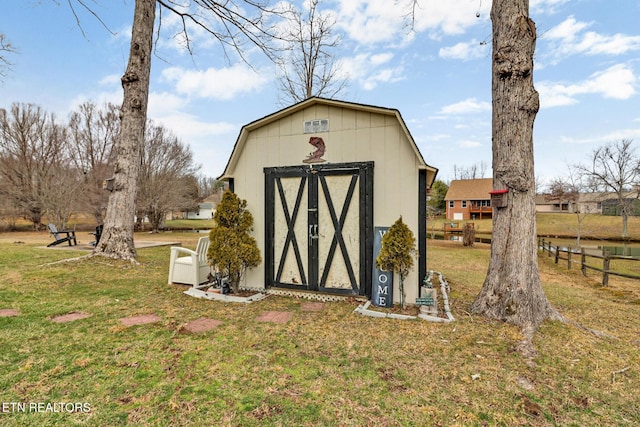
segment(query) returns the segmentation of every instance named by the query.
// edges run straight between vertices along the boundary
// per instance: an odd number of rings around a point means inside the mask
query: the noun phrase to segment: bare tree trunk
[[[494,189],[507,189],[505,207],[494,207],[491,257],[487,275],[482,289],[471,307],[471,312],[512,323],[522,328],[529,346],[538,326],[547,318],[560,319],[561,317],[548,301],[541,286],[538,269],[535,208],[535,186],[532,137],[534,120],[539,108],[538,94],[533,85],[532,73],[536,34],[535,24],[528,16],[529,0],[493,0],[491,15],[493,27],[493,65],[492,74],[493,114],[493,171]]]
[[[622,207],[621,217],[622,216],[623,225],[622,234],[622,238],[623,240],[627,240],[629,239],[628,226],[628,219],[627,206],[624,205],[625,201],[624,200],[620,203]]]
[[[144,133],[146,121],[151,63],[151,56],[156,4],[156,0],[136,0],[129,61],[126,72],[121,79],[124,91],[123,104],[121,110],[121,132],[117,148],[114,178],[114,189],[109,199],[104,225],[104,229],[99,245],[95,248],[96,253],[115,258],[133,260],[136,255],[133,238],[135,210],[135,204],[140,163],[141,148],[144,142]]]

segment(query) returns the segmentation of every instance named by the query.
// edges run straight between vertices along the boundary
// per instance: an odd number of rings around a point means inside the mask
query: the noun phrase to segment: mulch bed
[[[122,318],[119,319],[121,324],[125,326],[130,326],[141,325],[158,322],[162,320],[160,317],[155,314],[149,314],[145,315],[141,315]]]
[[[82,319],[92,316],[88,313],[78,311],[74,311],[63,315],[52,317],[50,320],[53,322],[60,323],[64,323]]]

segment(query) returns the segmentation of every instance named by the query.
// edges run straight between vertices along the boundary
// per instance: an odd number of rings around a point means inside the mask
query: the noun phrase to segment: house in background
[[[482,178],[478,179],[452,180],[450,184],[445,198],[446,208],[446,218],[450,220],[475,220],[492,218],[491,196],[490,193],[493,189],[493,178]]]
[[[559,200],[554,198],[550,198],[549,194],[537,194],[535,200],[536,212],[543,213],[575,213],[576,207],[574,202],[567,200]]]
[[[211,220],[221,200],[222,191],[213,194],[204,199],[201,203],[198,203],[198,211],[185,211],[181,214],[183,219],[194,219]]]
[[[427,272],[426,257],[426,205],[427,192],[436,177],[437,169],[426,163],[398,110],[387,108],[312,97],[243,126],[220,180],[227,181],[230,189],[247,202],[247,207],[254,217],[254,233],[264,262],[246,272],[242,287],[283,292],[302,291],[324,297],[328,294],[348,296],[353,295],[372,297],[374,227],[389,227],[400,217],[416,236],[418,249],[417,264],[406,279],[406,301],[412,304],[419,295],[421,283]],[[397,279],[394,284],[393,301],[399,301]]]
[[[620,215],[620,207],[615,193],[609,192],[585,192],[577,194],[573,199],[567,197],[561,200],[548,194],[541,194],[536,196],[536,212],[545,213],[575,213],[605,215]],[[626,192],[624,198],[633,206],[637,207],[630,209],[631,216],[640,214],[640,201],[637,200],[637,194],[632,192]]]
[[[196,219],[209,220],[213,218],[214,208],[214,204],[211,202],[203,202],[198,204],[198,211],[187,211],[183,213],[184,219]]]

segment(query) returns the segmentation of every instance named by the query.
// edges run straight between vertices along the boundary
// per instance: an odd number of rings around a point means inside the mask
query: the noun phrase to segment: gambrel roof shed
[[[247,201],[255,220],[254,233],[263,256],[263,264],[247,274],[245,287],[292,289],[337,294],[370,296],[373,259],[373,228],[379,226],[390,226],[400,217],[414,231],[419,247],[418,266],[406,282],[415,284],[414,295],[407,295],[408,301],[418,296],[418,284],[426,271],[426,193],[436,177],[437,169],[426,163],[398,110],[387,108],[313,97],[252,122],[242,127],[221,179],[229,181],[231,190]]]
[[[312,107],[325,108],[334,107],[344,111],[341,127],[346,130],[351,127],[352,131],[358,127],[358,119],[368,122],[372,113],[379,116],[378,120],[393,121],[398,123],[418,162],[418,168],[430,171],[430,185],[433,181],[437,172],[436,168],[427,165],[401,115],[397,109],[388,108],[315,97],[306,100],[261,118],[243,126],[237,139],[231,155],[223,173],[218,179],[225,180],[232,179],[239,159],[250,133],[288,116],[297,115],[304,115],[304,110]],[[302,124],[297,122],[293,125],[299,125],[300,129],[285,129],[279,127],[278,132],[285,136],[302,132]],[[384,126],[384,122],[378,123],[367,123],[374,128]]]

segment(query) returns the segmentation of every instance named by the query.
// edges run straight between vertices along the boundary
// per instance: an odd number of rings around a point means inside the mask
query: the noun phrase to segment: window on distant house
[[[451,200],[449,202],[449,208],[454,208],[454,202],[455,201]]]
[[[462,208],[466,208],[467,206],[467,202],[468,201],[464,200],[462,202]]]

